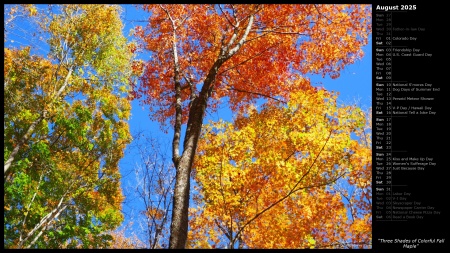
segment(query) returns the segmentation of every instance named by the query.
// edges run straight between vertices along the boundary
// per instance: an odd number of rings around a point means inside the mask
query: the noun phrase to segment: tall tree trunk
[[[183,145],[184,151],[179,159],[174,159],[176,170],[176,179],[173,200],[171,231],[169,243],[169,248],[174,249],[180,249],[185,248],[187,240],[188,224],[188,213],[190,190],[190,177],[192,165],[194,159],[198,141],[201,131],[204,114],[206,110],[207,102],[210,92],[203,93],[199,98],[194,99],[190,112],[190,116],[188,121],[184,143]]]
[[[172,149],[173,155],[173,160],[176,170],[176,180],[173,198],[172,221],[170,231],[169,248],[174,249],[182,249],[186,246],[188,230],[188,212],[190,192],[190,175],[197,146],[202,127],[204,115],[206,111],[208,100],[214,88],[214,84],[219,68],[240,49],[248,35],[254,19],[253,14],[249,16],[249,20],[244,33],[238,42],[235,44],[239,32],[236,28],[233,35],[228,43],[223,45],[220,51],[218,58],[211,67],[206,77],[198,97],[193,97],[192,104],[189,111],[189,115],[183,147],[183,153],[179,157],[179,145],[182,113],[181,108],[181,90],[180,77],[181,73],[179,68],[176,44],[176,27],[170,15],[168,14],[173,26],[173,47],[172,49],[174,60],[175,106],[176,110],[173,143]]]
[[[171,230],[169,245],[169,248],[176,249],[180,249],[185,248],[186,243],[187,239],[188,225],[188,212],[189,202],[190,174],[191,168],[190,164],[192,160],[186,155],[180,162],[177,168],[175,189],[173,197],[172,221],[170,230]]]

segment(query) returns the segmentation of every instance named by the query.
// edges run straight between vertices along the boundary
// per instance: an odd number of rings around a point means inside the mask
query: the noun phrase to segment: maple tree
[[[122,221],[121,204],[123,200],[118,163],[123,155],[123,149],[131,140],[127,121],[131,107],[128,99],[129,81],[133,76],[132,61],[133,55],[126,39],[122,34],[122,23],[120,19],[120,7],[111,5],[58,5],[52,6],[12,5],[9,14],[21,18],[10,17],[8,27],[5,31],[5,39],[11,40],[4,52],[4,248],[50,248],[73,247],[89,248],[106,247],[112,237],[104,232],[116,228]],[[21,38],[20,47],[13,47],[13,38]],[[32,29],[14,29],[16,27],[27,27]],[[16,22],[13,30],[8,28]]]
[[[370,121],[366,121],[366,114],[356,106],[337,106],[336,94],[320,89],[311,88],[290,95],[289,102],[266,106],[258,112],[254,106],[250,106],[245,114],[241,114],[231,123],[220,121],[206,125],[199,142],[198,151],[193,167],[194,178],[198,184],[198,193],[193,197],[197,207],[189,209],[191,214],[189,237],[189,247],[213,248],[368,248],[371,244],[371,154],[370,131]]]
[[[371,29],[371,11],[369,5],[302,5],[298,4],[242,5],[225,5],[143,5],[142,8],[151,13],[146,27],[136,27],[135,32],[140,41],[140,48],[152,53],[148,61],[136,64],[135,68],[143,71],[139,86],[135,84],[134,95],[150,106],[152,118],[159,120],[164,128],[169,121],[173,127],[172,159],[177,172],[174,193],[170,241],[169,248],[185,248],[188,231],[188,211],[190,192],[190,174],[206,110],[214,111],[221,102],[221,98],[228,97],[230,107],[235,111],[241,111],[258,97],[269,98],[269,104],[288,96],[290,92],[304,89],[309,86],[309,80],[304,76],[309,73],[328,75],[335,78],[344,67],[362,57],[362,46],[366,45]],[[303,75],[303,82],[284,82],[295,74]],[[181,141],[182,124],[186,124],[182,146]]]

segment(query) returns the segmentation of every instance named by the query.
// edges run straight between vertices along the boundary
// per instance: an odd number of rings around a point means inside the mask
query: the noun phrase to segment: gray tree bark
[[[170,231],[169,248],[174,249],[182,249],[186,246],[188,230],[188,212],[190,192],[190,176],[193,162],[207,106],[208,101],[214,88],[214,82],[220,67],[238,51],[244,43],[248,35],[253,24],[254,14],[249,16],[245,31],[242,35],[239,36],[238,21],[237,22],[232,36],[228,43],[222,45],[219,56],[210,69],[206,77],[201,90],[198,96],[194,93],[191,94],[191,104],[183,146],[183,153],[179,155],[179,147],[181,132],[182,115],[181,86],[180,80],[183,75],[179,67],[177,47],[176,45],[177,41],[176,31],[177,27],[169,12],[162,6],[160,7],[167,13],[168,17],[172,22],[173,32],[173,38],[172,51],[174,62],[175,106],[175,115],[174,134],[172,146],[172,157],[176,170],[176,179],[173,198],[172,218]]]

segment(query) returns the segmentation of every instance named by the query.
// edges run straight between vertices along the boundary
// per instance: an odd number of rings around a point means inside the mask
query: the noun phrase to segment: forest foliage
[[[194,166],[194,177],[198,184],[197,189],[199,193],[194,196],[194,203],[198,206],[191,208],[189,247],[214,248],[332,248],[339,247],[360,248],[369,247],[371,238],[371,159],[370,136],[368,116],[360,109],[354,106],[337,106],[336,94],[323,90],[309,89],[311,90],[291,94],[288,105],[281,104],[266,106],[259,110],[253,107],[248,109],[245,115],[240,115],[232,122],[214,122],[206,126],[200,142]]]

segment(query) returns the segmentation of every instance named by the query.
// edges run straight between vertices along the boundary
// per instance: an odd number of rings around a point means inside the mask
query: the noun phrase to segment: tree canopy
[[[291,94],[288,105],[267,106],[258,111],[250,105],[246,115],[238,116],[233,123],[223,122],[214,122],[205,126],[193,168],[194,177],[198,183],[198,193],[194,197],[197,207],[191,209],[190,232],[189,246],[207,248],[213,247],[242,248],[346,248],[371,247],[371,150],[367,142],[366,116],[363,111],[354,106],[337,106],[336,95],[327,91],[311,89]]]
[[[123,156],[123,149],[131,140],[127,121],[131,108],[128,98],[129,80],[132,74],[131,67],[132,54],[127,45],[127,40],[122,34],[122,26],[119,7],[107,5],[63,5],[46,8],[42,6],[12,6],[9,13],[12,17],[18,13],[27,13],[23,8],[30,10],[16,25],[35,27],[35,31],[25,31],[24,36],[31,36],[25,42],[40,40],[39,44],[31,43],[25,46],[5,48],[4,57],[4,109],[4,191],[4,221],[5,247],[30,248],[95,247],[107,244],[111,237],[103,232],[116,228],[122,221],[121,204],[123,199],[118,162]],[[6,29],[5,37],[18,31]],[[43,54],[42,48],[48,48]]]

